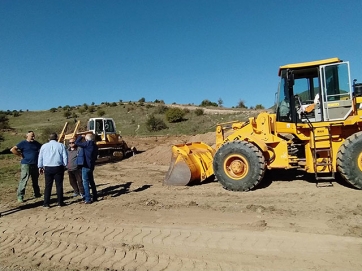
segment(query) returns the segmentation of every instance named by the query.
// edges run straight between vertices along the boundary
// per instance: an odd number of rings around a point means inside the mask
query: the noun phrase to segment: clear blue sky
[[[262,105],[272,107],[279,80],[277,74],[279,66],[291,63],[338,57],[351,63],[352,77],[362,82],[362,22],[361,18],[362,0],[305,0],[301,1],[289,0],[238,0],[234,1],[222,0],[98,0],[52,0],[36,1],[0,0],[0,110],[45,110],[58,106],[120,101],[137,101],[143,97],[148,101],[163,100],[167,103],[200,104],[205,98],[216,103],[220,97],[226,107],[236,106],[241,99],[248,106]]]

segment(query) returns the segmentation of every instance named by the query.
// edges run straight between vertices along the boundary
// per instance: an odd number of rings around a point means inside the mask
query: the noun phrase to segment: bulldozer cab
[[[111,118],[92,118],[88,120],[87,128],[88,130],[93,132],[94,133],[96,137],[96,141],[102,140],[102,136],[103,137],[110,134],[116,134],[116,126],[113,119]]]
[[[349,116],[353,109],[353,99],[350,75],[349,62],[344,62],[335,57],[331,59],[295,64],[291,64],[280,67],[279,74],[281,81],[279,85],[278,97],[276,114],[277,121],[293,123],[302,122],[318,122],[344,120]]]

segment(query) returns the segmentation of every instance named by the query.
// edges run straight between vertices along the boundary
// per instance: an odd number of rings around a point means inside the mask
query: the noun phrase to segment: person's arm
[[[21,157],[22,157],[22,153],[21,152],[18,148],[19,147],[15,146],[10,149],[10,150],[13,154],[18,156]]]
[[[63,148],[62,152],[63,160],[63,164],[66,168],[67,167],[68,159],[68,154],[66,149],[64,145],[62,143],[62,150]]]
[[[86,142],[82,142],[82,140],[84,136],[78,136],[75,142],[75,146],[76,145],[80,147],[84,147],[83,148],[87,146],[87,142],[85,141]]]
[[[44,171],[43,166],[43,145],[40,149],[38,159],[38,164],[39,174],[43,174]]]

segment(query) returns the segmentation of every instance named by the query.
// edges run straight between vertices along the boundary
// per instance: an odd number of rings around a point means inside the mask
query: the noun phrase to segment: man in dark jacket
[[[84,203],[89,204],[93,201],[97,201],[98,197],[96,187],[94,180],[93,172],[95,167],[95,162],[97,158],[98,152],[98,148],[94,140],[94,135],[90,133],[89,134],[78,136],[75,142],[76,145],[82,148],[82,151],[78,155],[78,160],[77,158],[78,165],[81,164],[82,168],[82,176],[84,192]],[[91,187],[93,200],[91,198],[89,186]],[[83,136],[86,139],[83,143]]]

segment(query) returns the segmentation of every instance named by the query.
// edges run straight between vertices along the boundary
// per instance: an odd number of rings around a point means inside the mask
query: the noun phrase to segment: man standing
[[[77,162],[77,158],[81,149],[81,148],[76,145],[75,144],[75,140],[76,139],[72,138],[69,141],[69,146],[67,150],[68,156],[68,164],[67,166],[70,185],[71,185],[74,191],[74,195],[72,196],[77,196],[79,195],[83,197],[84,195],[84,190],[82,180],[82,176],[81,169],[78,167]]]
[[[55,180],[57,196],[58,203],[58,207],[65,206],[63,199],[63,189],[64,171],[67,164],[68,159],[67,152],[65,146],[61,143],[57,142],[57,138],[58,138],[56,133],[52,133],[49,138],[49,142],[43,145],[40,150],[38,162],[39,173],[45,175],[44,203],[43,207],[50,208],[50,202],[51,192],[54,179]]]
[[[89,186],[91,186],[92,191],[93,201],[97,201],[98,197],[96,187],[94,180],[93,172],[95,167],[95,162],[97,158],[98,152],[98,148],[94,140],[94,135],[90,133],[89,134],[78,136],[75,142],[75,144],[83,149],[83,157],[79,157],[84,161],[81,161],[82,167],[82,177],[85,196],[85,200],[84,203],[88,204],[92,204]],[[83,137],[85,137],[85,142],[82,142]]]
[[[22,141],[15,146],[11,148],[11,152],[16,155],[22,157],[21,164],[21,176],[17,192],[17,196],[18,202],[22,203],[24,201],[25,189],[28,181],[31,175],[33,189],[34,193],[34,197],[38,198],[41,197],[40,190],[38,183],[39,175],[37,164],[39,152],[41,145],[38,141],[35,140],[35,135],[33,131],[29,131],[26,135],[26,140]]]

